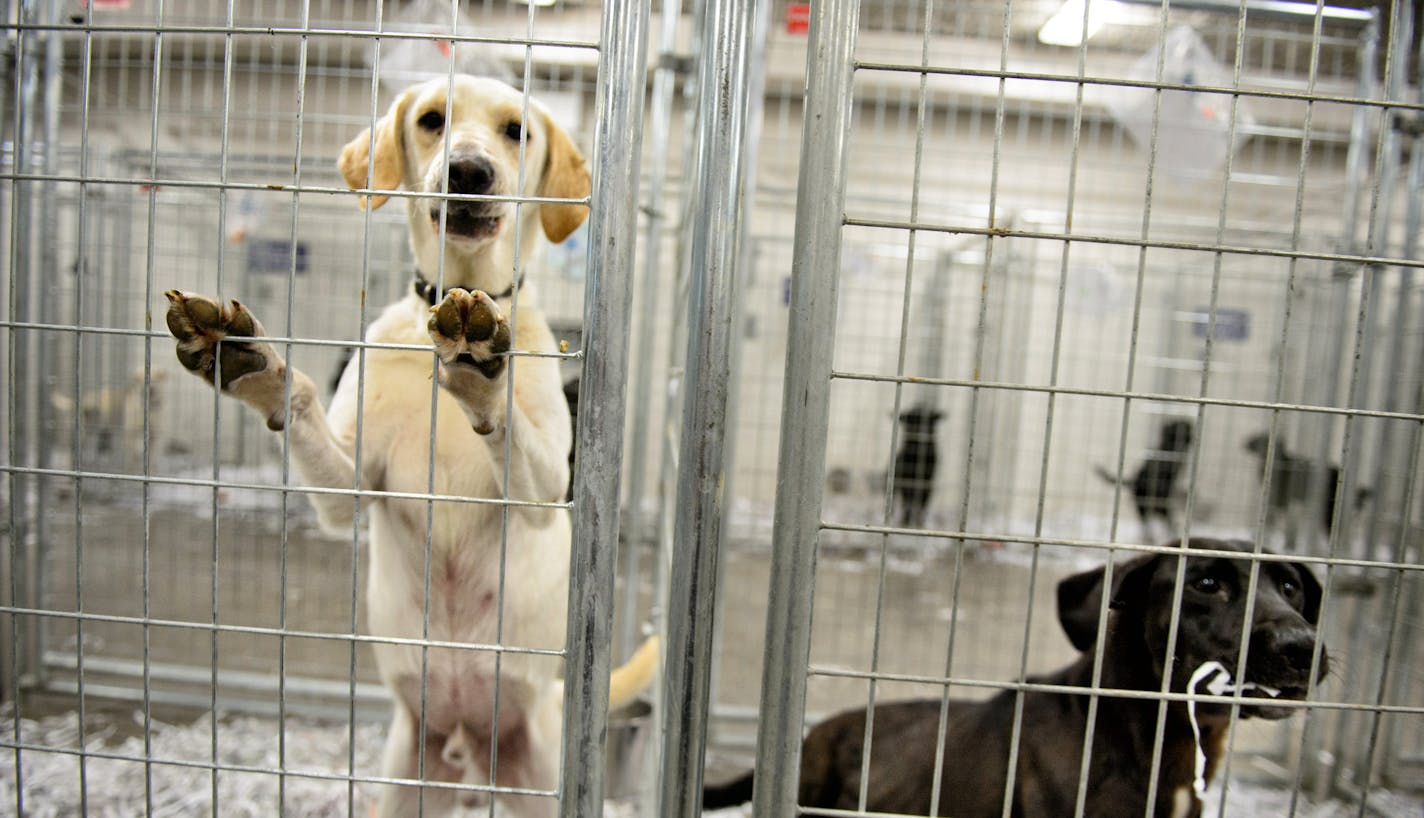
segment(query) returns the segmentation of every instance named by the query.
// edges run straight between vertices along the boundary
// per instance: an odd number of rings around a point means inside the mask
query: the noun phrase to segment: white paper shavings
[[[183,818],[214,814],[229,818],[267,818],[275,814],[283,777],[278,774],[278,721],[248,716],[222,716],[218,720],[217,764],[260,770],[256,772],[217,771],[217,809],[213,810],[212,719],[206,715],[187,725],[153,722],[148,733],[151,763],[146,777],[142,714],[135,711],[129,724],[106,723],[90,714],[91,729],[85,735],[87,751],[111,757],[86,756],[83,760],[85,801],[81,801],[78,718],[76,712],[20,721],[20,743],[41,748],[20,753],[26,818],[67,818],[81,814],[101,818]],[[346,780],[287,774],[283,794],[286,815],[316,818],[368,818],[376,801],[377,786],[357,781],[349,794]],[[349,725],[289,717],[284,724],[287,770],[321,776],[348,776]],[[1232,780],[1224,814],[1234,818],[1282,815],[1290,798],[1289,790]],[[377,776],[386,725],[365,722],[356,724],[355,777]],[[1380,815],[1419,816],[1424,808],[1423,800],[1385,791],[1371,792],[1370,807]],[[0,748],[0,814],[12,814],[15,807],[16,752]],[[1296,814],[1300,818],[1341,818],[1357,815],[1358,807],[1344,802],[1309,803],[1301,799]],[[14,719],[9,707],[0,707],[0,743],[16,744]],[[604,818],[640,818],[637,809],[628,803],[607,803]],[[1220,781],[1207,792],[1204,816],[1218,816]],[[750,805],[706,813],[711,818],[750,818]],[[460,818],[489,815],[487,808],[463,812]],[[497,818],[508,815],[496,808]]]

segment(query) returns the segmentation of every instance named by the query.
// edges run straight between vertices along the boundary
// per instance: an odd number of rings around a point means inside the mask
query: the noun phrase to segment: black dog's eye
[[[1215,594],[1221,590],[1221,583],[1214,577],[1208,576],[1204,576],[1193,581],[1192,588],[1197,591],[1204,594]]]
[[[1291,580],[1283,580],[1281,583],[1280,588],[1282,595],[1288,597],[1293,597],[1298,594],[1300,589],[1297,583]]]
[[[417,121],[418,126],[427,131],[438,131],[443,127],[445,120],[443,113],[436,111],[429,111],[421,116]]]
[[[509,139],[516,142],[520,140],[523,134],[522,124],[517,121],[512,121],[505,126],[504,135]]]

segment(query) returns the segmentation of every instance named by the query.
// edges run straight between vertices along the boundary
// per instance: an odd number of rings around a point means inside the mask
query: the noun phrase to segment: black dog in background
[[[1194,427],[1191,421],[1179,418],[1167,421],[1161,425],[1157,444],[1148,454],[1131,479],[1120,479],[1110,471],[1100,466],[1095,468],[1100,477],[1112,485],[1129,487],[1133,492],[1136,510],[1143,529],[1144,539],[1153,540],[1151,526],[1153,519],[1160,518],[1167,527],[1167,535],[1172,533],[1171,505],[1177,479],[1187,462],[1187,457],[1193,438]]]
[[[949,701],[938,804],[930,812],[941,705],[940,698],[879,704],[875,707],[865,809],[881,813],[952,815],[958,818],[998,818],[1004,811],[1017,691],[1006,689],[987,701]],[[1147,800],[1158,711],[1156,699],[1100,695],[1084,792],[1085,815],[1097,818],[1200,817],[1202,806],[1193,789],[1197,748],[1205,755],[1204,781],[1211,781],[1227,745],[1230,706],[1199,702],[1194,708],[1201,738],[1196,740],[1186,702],[1168,704],[1155,800],[1149,814]],[[1145,554],[1114,567],[1110,585],[1103,567],[1068,577],[1058,585],[1059,621],[1080,655],[1070,666],[1028,681],[1038,684],[1092,687],[1096,643],[1102,641],[1101,689],[1160,692],[1178,565],[1176,554]],[[1303,699],[1310,685],[1322,590],[1304,565],[1280,561],[1260,562],[1244,672],[1245,682],[1276,689],[1276,698],[1247,687],[1239,716],[1281,720],[1294,712],[1273,702]],[[1024,691],[1020,734],[1010,813],[1018,818],[1059,818],[1075,814],[1090,696],[1077,692]],[[1212,661],[1236,673],[1252,562],[1244,557],[1197,555],[1186,559],[1170,692],[1186,693],[1194,673]],[[798,800],[802,807],[858,809],[867,710],[863,708],[838,714],[813,728],[803,742]],[[704,808],[731,806],[750,799],[755,775],[750,772],[728,784],[704,788]],[[1189,548],[1251,554],[1249,542],[1191,539]],[[1097,621],[1104,593],[1110,598],[1106,628],[1100,635]],[[1322,646],[1316,681],[1325,678],[1329,659]]]
[[[1271,466],[1267,518],[1274,525],[1293,503],[1309,501],[1311,475],[1318,467],[1313,460],[1290,453],[1278,437]],[[1340,479],[1340,468],[1332,463],[1319,469],[1320,478],[1324,483],[1317,520],[1326,537],[1334,524],[1335,498]],[[1266,478],[1269,432],[1262,432],[1251,437],[1243,444],[1245,449],[1257,457],[1262,478]],[[1361,487],[1355,492],[1354,509],[1358,511],[1373,493],[1370,489]]]
[[[900,413],[899,420],[901,426],[899,447],[894,459],[892,475],[892,488],[899,507],[899,526],[923,529],[928,501],[932,494],[937,463],[937,447],[934,427],[943,417],[942,413],[929,407],[914,407]]]
[[[572,427],[576,436],[577,430],[577,420],[581,377],[576,375],[564,383],[563,390],[569,408]],[[571,447],[568,457],[569,471],[569,481],[566,491],[566,500],[572,500],[572,486],[574,478],[574,468],[576,441]]]

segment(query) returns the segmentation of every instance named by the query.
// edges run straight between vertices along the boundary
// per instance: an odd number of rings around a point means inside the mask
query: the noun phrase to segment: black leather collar
[[[436,296],[444,297],[442,293],[417,270],[414,276],[413,288],[414,292],[433,307],[440,299]],[[522,287],[524,276],[522,273],[508,288],[498,294],[486,293],[494,300],[502,300],[513,296],[516,291]],[[446,293],[457,288],[446,288]]]

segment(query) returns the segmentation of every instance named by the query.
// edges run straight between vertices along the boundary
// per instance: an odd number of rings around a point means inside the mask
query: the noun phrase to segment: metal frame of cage
[[[345,684],[289,677],[283,666],[275,677],[222,670],[222,707],[345,717],[369,716],[387,699],[380,689],[356,682],[355,647],[372,639],[357,634],[354,602],[350,634],[304,634],[281,623],[271,629],[157,618],[149,612],[147,525],[149,486],[184,484],[213,491],[214,512],[219,489],[259,489],[286,496],[301,487],[243,485],[243,481],[212,479],[163,479],[150,470],[148,384],[158,332],[147,309],[142,328],[108,328],[83,318],[93,307],[78,293],[73,326],[46,307],[45,272],[59,269],[57,208],[73,204],[80,250],[90,245],[102,202],[93,189],[111,184],[148,192],[147,295],[153,295],[154,191],[158,186],[219,192],[219,224],[227,192],[272,189],[270,184],[231,181],[226,135],[230,102],[223,89],[223,153],[208,159],[221,175],[212,183],[165,175],[160,167],[158,90],[163,82],[163,37],[224,36],[221,63],[231,77],[234,36],[257,34],[298,38],[298,89],[305,88],[307,43],[311,37],[353,37],[376,52],[368,123],[378,116],[375,90],[382,42],[436,41],[448,36],[375,29],[313,27],[312,4],[304,4],[300,23],[276,29],[237,25],[231,1],[223,25],[168,24],[159,0],[154,24],[133,26],[65,20],[63,0],[31,0],[5,12],[6,43],[14,45],[13,115],[4,173],[9,189],[5,333],[0,342],[11,378],[5,404],[5,535],[9,550],[1,567],[6,600],[0,654],[5,699],[40,690],[77,696],[81,747],[84,741],[86,696],[141,700],[146,731],[156,704],[208,707],[216,721],[220,699],[216,641],[223,634],[247,632],[278,639],[314,637],[349,642],[353,662]],[[528,4],[529,34],[517,39],[463,36],[462,42],[499,42],[523,49],[527,84],[534,46],[597,53],[595,140],[588,158],[593,171],[582,349],[561,356],[581,362],[588,409],[579,415],[577,458],[588,467],[578,470],[572,489],[573,546],[566,665],[565,750],[557,795],[563,815],[596,815],[602,806],[613,600],[613,554],[617,552],[621,463],[632,282],[637,214],[648,2],[609,3],[602,11],[597,41],[537,38],[532,31],[536,4]],[[144,343],[144,449],[137,475],[51,464],[39,440],[50,413],[45,403],[45,354],[36,341],[45,332],[74,337],[76,363],[82,340],[126,339]],[[87,613],[83,605],[82,556],[76,555],[76,609],[50,609],[46,604],[45,543],[49,518],[40,483],[65,479],[141,486],[145,524],[143,615],[128,617]],[[100,34],[151,36],[153,107],[150,122],[152,149],[133,156],[134,178],[103,172],[105,157],[92,149],[88,131],[91,43]],[[212,668],[169,666],[149,660],[146,633],[162,626],[210,633],[214,651]],[[143,661],[86,659],[82,631],[87,622],[138,625],[145,633]],[[66,156],[58,128],[65,43],[79,39],[81,83],[79,150]],[[303,182],[297,161],[289,157],[292,184],[279,186],[292,197],[291,235],[295,246],[299,195],[347,191]],[[46,632],[49,621],[69,622],[81,633],[72,655],[54,648]],[[19,771],[22,754],[49,749],[28,743],[21,731],[21,707],[12,708],[14,738],[6,743]],[[270,773],[282,779],[303,775],[283,755]],[[215,757],[185,760],[214,774],[227,767]],[[288,347],[323,343],[272,335],[272,342]],[[76,490],[72,512],[76,529],[82,518],[82,496]],[[58,189],[77,182],[76,201],[65,202]],[[297,274],[295,253],[287,277],[289,292]],[[371,220],[367,210],[364,249],[370,250]],[[297,139],[299,157],[302,122],[299,91]],[[84,421],[74,414],[76,447]],[[371,493],[357,485],[350,493],[354,500]],[[280,534],[285,548],[287,525],[283,515]]]
[[[705,0],[694,11],[693,62],[701,70],[689,83],[687,135],[702,141],[685,159],[677,304],[689,306],[685,357],[676,338],[669,355],[682,387],[669,400],[665,429],[651,430],[634,421],[629,493],[636,504],[655,462],[664,500],[654,521],[636,506],[623,514],[625,544],[617,571],[631,589],[645,572],[641,544],[654,541],[655,618],[669,629],[670,673],[658,693],[663,739],[656,814],[694,815],[709,717],[716,717],[714,668],[719,552],[728,540],[727,508],[715,488],[735,455],[723,432],[734,424],[736,277],[752,250],[741,238],[739,199],[753,188],[761,51],[769,7],[747,0]],[[843,133],[805,128],[793,266],[792,326],[782,438],[773,559],[773,587],[761,712],[758,815],[791,815],[807,676],[824,670],[808,666],[810,604],[816,537],[830,529],[819,515],[830,381],[858,376],[833,370],[826,335],[833,331],[844,202]],[[604,174],[592,257],[603,262],[589,277],[585,387],[598,410],[580,418],[580,462],[615,464],[623,447],[621,374],[629,339],[613,328],[634,323],[640,352],[656,346],[651,322],[631,322],[632,271],[637,181],[641,106],[628,89],[642,86],[648,3],[606,3],[600,49],[599,155],[590,159]],[[16,547],[0,567],[10,624],[0,630],[0,677],[30,684],[17,671],[67,663],[43,656],[45,620],[60,615],[30,601],[40,589],[36,529],[46,523],[28,504],[35,481],[51,477],[123,478],[46,469],[35,445],[44,410],[31,340],[36,331],[84,332],[35,320],[27,310],[39,296],[37,271],[58,265],[52,241],[10,248],[11,276],[4,348],[15,380],[2,410],[7,430],[8,526]],[[602,729],[610,645],[634,642],[636,601],[630,593],[615,617],[611,593],[615,568],[607,559],[619,528],[618,482],[583,478],[576,487],[576,557],[569,612],[568,677],[582,683],[570,686],[566,723],[563,815],[597,815],[602,779]],[[33,134],[54,134],[58,53],[56,4],[24,3],[25,22],[6,27],[22,35],[21,72],[14,86],[16,142],[8,179],[15,192],[11,235],[29,237],[60,199],[53,192],[59,183],[95,181],[92,164],[66,172],[51,140]],[[813,9],[806,121],[846,122],[856,71],[971,73],[950,67],[873,65],[855,60],[857,0],[832,0]],[[1304,410],[1306,418],[1347,419],[1346,461],[1356,437],[1372,437],[1398,460],[1419,464],[1419,407],[1407,408],[1409,395],[1394,394],[1385,410],[1365,408],[1362,386],[1341,410],[1339,396],[1323,392],[1300,404],[1180,398],[1130,389],[1105,395],[1124,400],[1177,400],[1188,406],[1249,405],[1268,411]],[[658,303],[659,246],[670,207],[661,206],[674,85],[679,74],[675,34],[681,3],[663,0],[660,59],[654,66],[646,229],[639,297]],[[1396,266],[1402,279],[1413,274],[1413,244],[1392,255],[1382,226],[1365,243],[1335,252],[1285,254],[1341,265],[1332,310],[1344,318],[1351,313],[1350,281],[1362,265],[1371,276]],[[1355,723],[1334,731],[1337,758],[1326,785],[1349,788],[1341,776],[1373,765],[1384,708],[1324,708]],[[1373,566],[1398,573],[1391,626],[1420,606],[1420,593],[1407,585],[1419,567],[1404,555],[1342,557],[1333,550],[1316,556],[1325,567]],[[1081,241],[1116,240],[1012,224],[1002,231],[911,221],[874,226],[911,232],[944,228],[994,241],[1028,238]],[[1363,333],[1357,342],[1363,379],[1407,358],[1403,337]],[[295,713],[305,692],[295,680],[247,679],[259,701],[279,688],[282,708]],[[1382,128],[1377,177],[1394,181],[1402,162],[1402,135]],[[1382,103],[1362,89],[1357,111],[1417,112],[1419,104],[1400,101],[1401,85]],[[644,366],[633,380],[631,415],[642,418],[652,398],[652,371]],[[1081,390],[945,380],[938,387],[1073,394]],[[116,670],[142,679],[145,703],[158,676],[190,674],[146,665]],[[1385,671],[1406,674],[1412,647],[1406,642],[1381,665],[1381,697]],[[104,672],[103,663],[84,660],[81,648],[73,664],[82,698],[86,673]],[[1419,191],[1424,151],[1411,151],[1409,185]],[[1375,225],[1387,225],[1390,196],[1376,189]],[[1418,195],[1406,217],[1406,243],[1419,233]],[[1325,454],[1330,436],[1323,425],[1308,434]],[[1362,148],[1351,159],[1363,179],[1368,152]],[[1001,79],[1029,75],[1003,69],[981,73]],[[940,532],[961,545],[976,533]],[[1250,247],[1205,246],[1220,252],[1254,252]],[[1370,623],[1357,615],[1349,627],[1357,634]],[[183,33],[184,27],[158,25],[153,33]],[[201,671],[190,679],[201,688],[213,678]],[[1346,747],[1362,731],[1368,737],[1364,747]],[[1383,307],[1371,300],[1360,313],[1377,314]],[[1093,83],[1093,78],[1049,77],[1057,81]],[[33,158],[26,147],[39,144],[47,154]],[[1204,4],[1234,14],[1237,4]],[[158,337],[146,329],[114,335]],[[70,617],[80,624],[97,619],[81,612]],[[1107,548],[1106,542],[1074,542],[1086,548]],[[902,384],[910,373],[880,379]],[[1347,468],[1347,486],[1361,466]],[[1326,352],[1345,356],[1344,344]]]
[[[841,235],[847,225],[862,225],[906,233],[912,246],[917,230],[982,236],[990,244],[1020,236],[1074,242],[1119,242],[1120,238],[1059,230],[939,223],[912,215],[906,220],[856,219],[845,206],[846,152],[854,76],[859,72],[893,71],[921,77],[921,108],[926,75],[976,75],[998,79],[1031,78],[1086,84],[1120,82],[1106,77],[1075,75],[1026,74],[1001,63],[997,70],[974,71],[949,65],[873,63],[855,58],[859,2],[848,0],[817,5],[811,12],[806,110],[803,127],[785,393],[783,405],[770,596],[757,745],[754,815],[865,813],[797,808],[796,791],[808,676],[846,675],[869,682],[869,705],[874,706],[876,682],[894,674],[848,670],[809,665],[812,588],[818,539],[841,526],[826,522],[821,509],[831,382],[841,378],[892,383],[897,393],[910,382],[981,391],[1001,389],[1043,392],[1051,403],[1055,396],[1095,392],[1070,387],[920,378],[908,370],[887,375],[833,369],[829,338],[834,336]],[[1406,295],[1414,266],[1418,187],[1412,188],[1404,247],[1396,252],[1387,236],[1392,222],[1381,187],[1394,184],[1399,174],[1398,137],[1388,123],[1380,128],[1370,212],[1363,222],[1360,211],[1367,168],[1366,115],[1417,114],[1419,102],[1403,98],[1402,75],[1409,64],[1412,22],[1403,3],[1395,6],[1390,52],[1391,84],[1377,97],[1371,84],[1376,24],[1364,27],[1360,92],[1348,101],[1357,111],[1349,160],[1351,192],[1346,203],[1347,243],[1336,251],[1314,254],[1293,249],[1280,254],[1291,259],[1317,258],[1338,265],[1332,310],[1345,326],[1351,312],[1347,282],[1362,272],[1367,282],[1390,266],[1398,270]],[[1364,383],[1375,363],[1373,327],[1356,336],[1350,393],[1343,409],[1330,377],[1315,379],[1309,399],[1293,405],[1277,400],[1250,404],[1206,397],[1169,397],[1201,412],[1214,405],[1257,405],[1276,414],[1294,409],[1319,422],[1342,417],[1346,421],[1345,462],[1350,465],[1356,425],[1377,424],[1397,443],[1387,451],[1419,473],[1421,407],[1394,392],[1383,409],[1366,406]],[[1391,678],[1410,673],[1406,662],[1379,668],[1373,704],[1311,704],[1308,720],[1320,713],[1367,721],[1365,740],[1343,753],[1346,731],[1337,733],[1335,762],[1322,778],[1307,769],[1318,759],[1306,759],[1285,774],[1295,785],[1358,795],[1364,811],[1385,714],[1418,715],[1418,706],[1385,704],[1384,691]],[[1419,486],[1406,478],[1395,549],[1389,554],[1345,555],[1339,550],[1338,523],[1327,553],[1315,555],[1330,579],[1337,568],[1366,564],[1393,572],[1386,644],[1393,646],[1401,618],[1417,608],[1417,551],[1408,548],[1410,506]],[[1153,551],[1153,546],[1056,539],[1035,534],[1021,539],[1033,547],[1035,567],[1039,547],[1058,544],[1118,551]],[[1408,298],[1402,296],[1385,367],[1402,362]],[[1022,685],[959,679],[947,672],[918,679],[948,689],[954,683],[1023,690]],[[1129,402],[1162,398],[1130,385],[1103,394]],[[1360,323],[1377,313],[1378,288],[1368,289],[1359,306]],[[1323,337],[1314,339],[1342,365],[1350,345]],[[1248,246],[1230,246],[1219,240],[1198,246],[1219,254],[1263,252]],[[1253,4],[1206,3],[1194,7],[1243,15]],[[987,535],[962,530],[933,533],[959,545]],[[1357,464],[1347,466],[1335,507],[1356,478]],[[885,537],[898,532],[888,523],[853,528]],[[1349,225],[1369,224],[1364,242],[1355,240]],[[1309,434],[1326,453],[1328,434],[1318,428]],[[1145,235],[1123,242],[1145,249],[1156,244]],[[1320,6],[1302,7],[1296,12],[1320,16]],[[884,598],[884,553],[878,597]],[[1234,99],[1252,93],[1228,89]],[[1381,661],[1386,665],[1402,657],[1395,653]],[[930,26],[924,25],[927,53]]]

